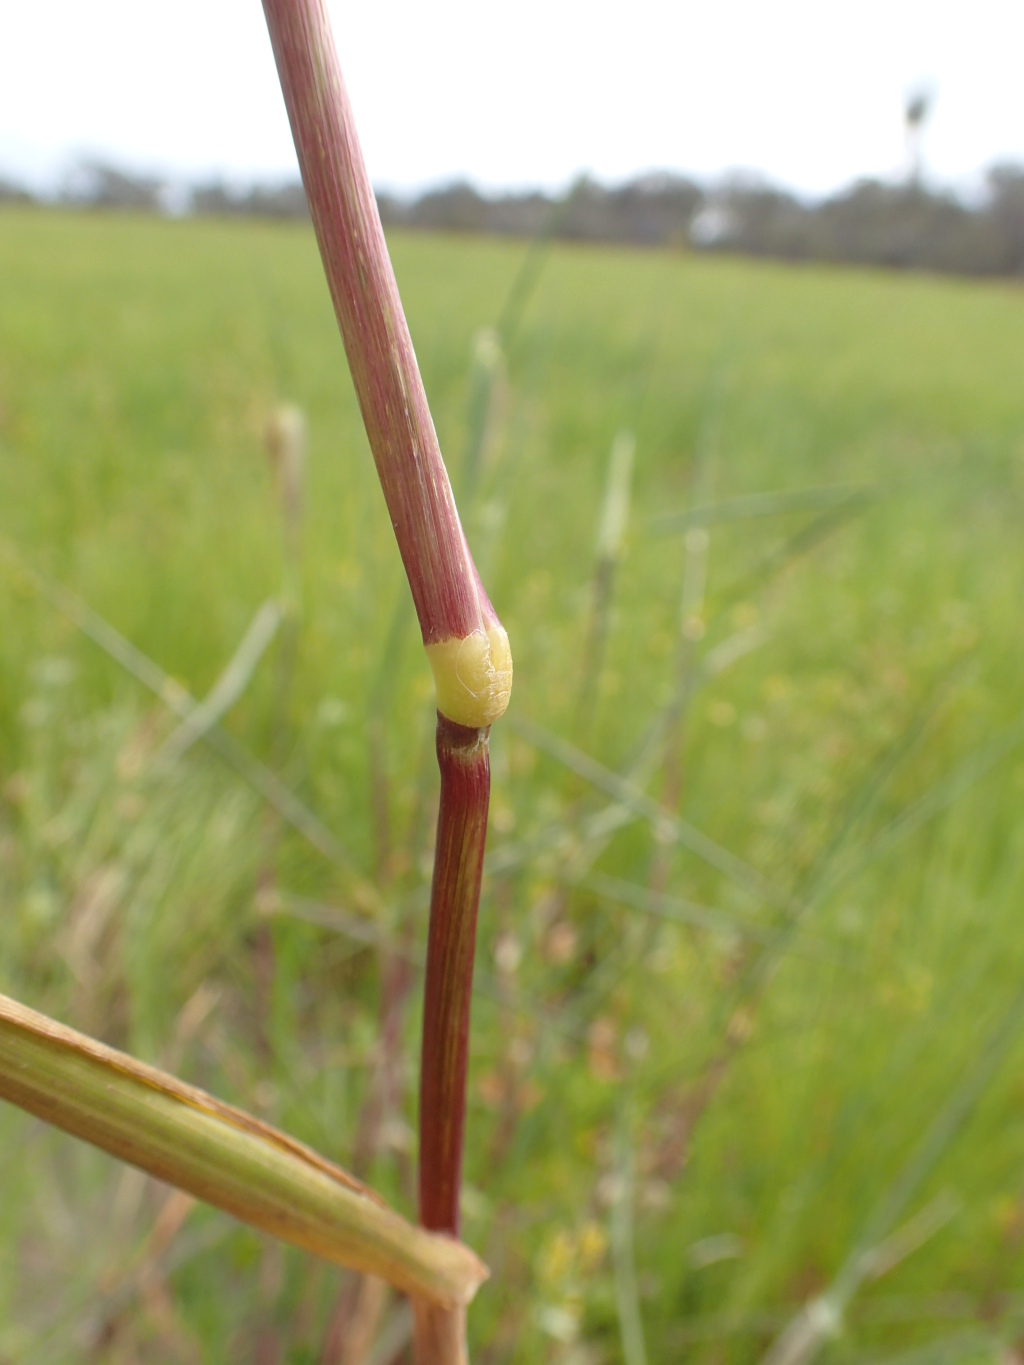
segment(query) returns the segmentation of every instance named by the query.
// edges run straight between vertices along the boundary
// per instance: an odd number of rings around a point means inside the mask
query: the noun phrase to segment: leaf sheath
[[[264,0],[264,9],[315,231],[371,449],[411,588],[425,644],[465,638],[496,618],[481,586],[464,537],[433,424],[325,10],[322,0]]]
[[[6,997],[0,995],[0,1096],[54,1125],[272,1235],[333,1262],[386,1279],[400,1289],[446,1308],[468,1302],[488,1272],[471,1252],[451,1238],[435,1236],[408,1223],[359,1182],[303,1144],[195,1088],[70,1029]]]

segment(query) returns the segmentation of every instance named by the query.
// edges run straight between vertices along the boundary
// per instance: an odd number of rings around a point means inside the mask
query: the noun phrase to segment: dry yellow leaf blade
[[[0,1096],[65,1131],[283,1240],[340,1265],[384,1279],[406,1294],[446,1307],[469,1303],[488,1271],[462,1243],[410,1224],[361,1183],[302,1143],[201,1091],[71,1029],[0,994]]]

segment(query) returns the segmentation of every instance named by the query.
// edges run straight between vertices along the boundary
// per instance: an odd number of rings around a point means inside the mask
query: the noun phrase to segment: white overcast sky
[[[642,0],[505,0],[329,0],[336,38],[375,184],[404,190],[465,176],[483,187],[562,186],[583,169],[610,181],[659,167],[711,178],[731,169],[753,170],[801,192],[823,193],[863,175],[896,175],[903,160],[902,108],[907,92],[927,84],[937,96],[924,150],[931,179],[965,187],[995,160],[1024,160],[1024,5],[1015,0],[857,0],[721,0],[705,4]],[[296,169],[259,0],[0,0],[0,173],[51,185],[77,154],[98,155],[129,167],[187,176],[216,173],[239,179],[293,175]]]

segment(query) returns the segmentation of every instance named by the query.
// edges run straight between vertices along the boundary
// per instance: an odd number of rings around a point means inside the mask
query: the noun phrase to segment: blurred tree
[[[904,113],[908,184],[919,188],[922,180],[923,166],[923,133],[934,104],[934,97],[932,92],[923,87],[909,94],[905,102]]]

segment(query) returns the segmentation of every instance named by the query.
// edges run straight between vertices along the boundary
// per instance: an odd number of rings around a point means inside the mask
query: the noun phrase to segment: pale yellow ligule
[[[426,653],[434,676],[438,711],[448,719],[464,726],[479,728],[486,727],[503,714],[508,704],[512,682],[512,661],[507,634],[500,624],[494,622],[461,639],[453,638],[426,646]]]

